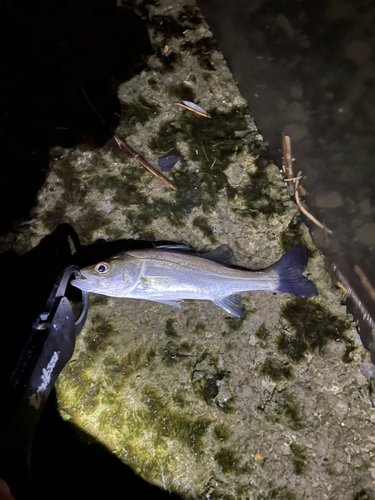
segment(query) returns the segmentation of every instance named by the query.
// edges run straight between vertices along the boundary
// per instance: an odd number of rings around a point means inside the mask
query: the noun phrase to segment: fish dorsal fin
[[[158,249],[172,250],[190,252],[195,252],[195,250],[191,247],[188,245],[171,244],[169,245],[156,245],[155,248]]]
[[[212,302],[225,310],[229,313],[237,317],[242,317],[241,300],[241,295],[237,294],[233,294],[225,297],[216,298],[218,299],[212,301]]]
[[[225,244],[220,246],[214,250],[203,254],[201,256],[206,259],[210,260],[227,265],[236,265],[236,259],[231,248]]]

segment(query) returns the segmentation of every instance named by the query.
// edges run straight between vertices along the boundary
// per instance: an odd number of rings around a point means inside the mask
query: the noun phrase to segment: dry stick
[[[153,174],[174,190],[177,190],[177,186],[174,184],[162,174],[153,167],[135,151],[124,141],[115,134],[114,133],[114,138],[118,146],[122,149],[126,151],[129,155],[140,163],[144,167]]]
[[[162,174],[153,167],[145,160],[135,151],[123,140],[122,141],[109,124],[99,113],[90,101],[84,88],[81,86],[82,92],[87,103],[93,112],[98,118],[105,126],[110,132],[113,136],[118,146],[122,149],[126,151],[129,155],[140,163],[144,167],[170,187],[175,190],[177,190],[177,186],[174,184]]]
[[[355,264],[354,269],[356,273],[359,277],[361,281],[362,284],[374,302],[375,302],[375,290],[370,281],[365,274],[361,268],[357,265],[356,266]]]
[[[296,204],[302,213],[319,227],[329,234],[333,234],[331,230],[321,223],[311,214],[308,211],[303,205],[299,197],[299,181],[302,177],[302,173],[301,170],[295,178],[292,165],[291,140],[289,136],[283,134],[282,144],[283,156],[283,160],[282,165],[283,173],[288,177],[283,179],[287,184],[290,195],[295,197]]]
[[[291,145],[291,141],[289,136],[283,134],[282,142],[283,158],[282,166],[284,175],[288,178],[283,180],[289,184],[287,184],[290,195],[293,196],[295,187],[292,181],[295,177],[293,172],[292,163]]]
[[[326,226],[321,223],[311,214],[310,214],[300,201],[298,190],[299,184],[299,180],[302,173],[300,170],[296,179],[295,184],[295,200],[298,207],[303,214],[312,221],[319,227],[327,233],[332,235],[332,231],[326,227]]]

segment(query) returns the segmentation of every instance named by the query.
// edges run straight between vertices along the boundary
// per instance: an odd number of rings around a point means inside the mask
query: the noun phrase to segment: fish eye
[[[95,267],[95,271],[99,273],[100,274],[105,274],[109,271],[110,267],[106,262],[99,262]]]

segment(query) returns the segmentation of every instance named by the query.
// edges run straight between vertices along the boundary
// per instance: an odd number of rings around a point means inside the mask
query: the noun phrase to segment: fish
[[[306,250],[302,245],[297,245],[290,250],[276,263],[261,271],[253,271],[237,266],[233,252],[228,245],[223,245],[207,253],[199,254],[187,245],[164,245],[149,249],[126,251],[115,255],[106,261],[81,269],[81,277],[70,282],[74,286],[82,290],[108,296],[147,300],[169,305],[181,309],[180,301],[189,299],[202,300],[209,300],[233,316],[242,317],[240,293],[258,290],[289,293],[310,298],[319,294],[314,283],[302,275],[307,262]]]

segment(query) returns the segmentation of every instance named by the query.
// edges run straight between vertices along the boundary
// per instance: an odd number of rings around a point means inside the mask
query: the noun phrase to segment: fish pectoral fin
[[[181,304],[179,302],[166,300],[150,299],[148,299],[154,302],[155,302],[167,305],[178,308],[181,308]]]
[[[232,250],[228,245],[224,244],[213,250],[209,252],[202,254],[201,257],[210,260],[227,265],[237,265],[236,260]]]
[[[228,296],[218,298],[212,301],[212,302],[225,310],[231,314],[237,317],[242,317],[241,299],[241,295],[237,294],[233,294]]]

